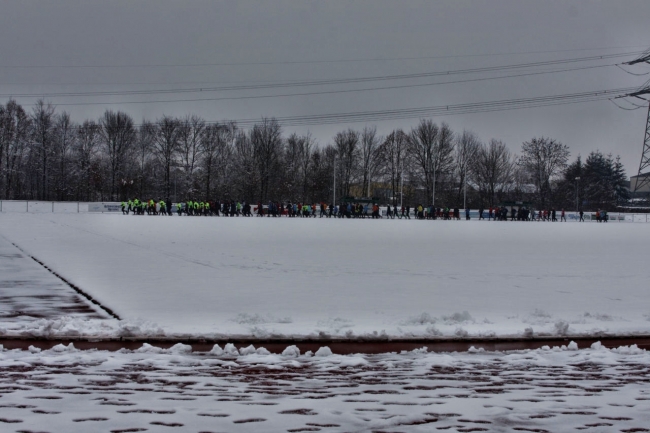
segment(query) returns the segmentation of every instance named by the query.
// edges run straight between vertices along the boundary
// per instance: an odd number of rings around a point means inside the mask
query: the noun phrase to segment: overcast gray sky
[[[472,1],[365,0],[167,1],[119,1],[59,0],[55,1],[0,1],[0,93],[4,104],[10,95],[73,92],[179,89],[415,74],[642,51],[650,46],[650,0],[584,1],[494,0]],[[68,111],[76,121],[99,118],[105,109],[122,110],[132,115],[137,123],[164,115],[198,114],[209,121],[402,109],[524,98],[638,86],[650,78],[628,74],[611,64],[632,60],[633,56],[497,72],[309,86],[134,95],[46,96],[61,111]],[[473,130],[482,140],[501,139],[516,153],[524,141],[536,136],[549,136],[569,145],[574,158],[595,149],[620,155],[629,175],[638,172],[647,110],[625,111],[606,100],[581,104],[435,117],[436,122],[448,122],[455,131]],[[320,144],[328,143],[337,130],[374,125],[382,135],[397,127],[408,129],[417,124],[418,118],[321,125],[285,126],[285,133],[309,131]],[[599,65],[590,69],[441,85],[436,83]],[[242,97],[321,92],[336,93],[242,99]],[[14,97],[29,109],[38,98],[31,96]],[[650,65],[627,67],[633,73],[650,73]]]

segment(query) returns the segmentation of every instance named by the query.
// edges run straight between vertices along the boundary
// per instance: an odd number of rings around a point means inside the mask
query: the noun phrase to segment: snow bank
[[[0,322],[0,336],[59,339],[64,338],[100,338],[113,339],[123,337],[158,338],[167,337],[166,332],[156,324],[142,319],[124,320],[116,320],[88,319],[81,317],[64,316],[54,319],[47,319],[27,320],[8,322]]]

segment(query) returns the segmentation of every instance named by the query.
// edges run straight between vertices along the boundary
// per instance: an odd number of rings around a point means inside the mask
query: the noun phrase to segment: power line
[[[308,96],[348,93],[355,93],[369,91],[425,87],[454,84],[486,81],[558,73],[601,68],[615,66],[613,63],[606,65],[601,65],[545,71],[534,72],[501,76],[439,82],[373,87],[367,88],[321,91],[265,95],[199,98],[164,100],[142,101],[97,102],[59,103],[56,106],[78,106],[111,105],[154,104],[167,103],[219,101],[231,100],[263,99],[285,97]],[[25,104],[29,106],[35,104]]]
[[[566,94],[470,103],[399,109],[307,115],[278,117],[273,118],[284,126],[297,126],[320,125],[343,123],[362,123],[405,119],[409,119],[500,111],[593,102],[614,99],[618,96],[627,94],[637,88],[620,88],[567,94]],[[261,118],[249,119],[228,120],[205,122],[209,124],[218,124],[233,122],[243,128],[250,127],[260,122]],[[82,128],[77,126],[73,129]],[[143,125],[133,125],[138,127]]]
[[[616,103],[614,99],[610,99],[610,103],[611,102],[616,106],[621,109],[627,111],[632,111],[636,110],[640,108],[646,108],[644,107],[635,105],[626,100],[626,102],[630,103],[630,104],[635,106],[635,108],[627,108],[622,106],[617,103]]]
[[[195,63],[159,64],[133,64],[113,65],[109,64],[87,65],[0,65],[0,68],[9,69],[96,69],[100,68],[104,69],[113,68],[117,69],[124,68],[172,68],[195,67],[236,66],[279,65],[314,64],[335,63],[383,62],[388,61],[423,60],[429,60],[453,58],[490,57],[516,55],[539,54],[567,52],[593,51],[615,49],[640,48],[645,46],[631,46],[554,50],[548,50],[502,53],[489,53],[457,55],[421,56],[409,57],[376,58],[354,59],[335,59],[303,61],[278,61],[256,62],[229,62]]]
[[[355,123],[439,116],[446,115],[454,115],[517,109],[590,102],[612,99],[613,95],[618,95],[628,92],[634,88],[621,88],[605,90],[559,95],[492,101],[477,103],[459,104],[417,108],[345,113],[337,113],[318,115],[279,117],[275,118],[279,123],[286,126],[317,125],[340,123]],[[253,126],[260,119],[241,119],[233,121],[241,126]]]
[[[619,64],[616,65],[616,66],[623,71],[630,75],[635,76],[645,76],[650,74],[650,72],[642,73],[635,73],[628,71],[625,69]]]
[[[476,68],[408,74],[388,75],[337,79],[283,82],[264,84],[257,84],[177,89],[138,90],[124,91],[101,91],[79,92],[39,93],[5,94],[0,94],[0,97],[62,97],[98,96],[139,95],[154,94],[202,92],[246,90],[257,90],[292,87],[303,87],[340,84],[352,84],[368,82],[437,77],[454,75],[505,71],[537,67],[603,60],[630,56],[636,53],[619,53],[607,55],[594,56],[515,64]]]

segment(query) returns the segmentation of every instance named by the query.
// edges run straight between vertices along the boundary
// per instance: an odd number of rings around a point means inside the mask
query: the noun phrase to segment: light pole
[[[400,210],[403,206],[403,171],[404,167],[403,166],[403,161],[402,163],[402,167],[400,171]]]
[[[467,162],[466,160],[463,168],[464,174],[463,172],[464,192],[464,205],[463,209],[467,209],[466,204],[466,191],[467,185],[466,172]]]
[[[431,149],[432,178],[433,182],[432,189],[432,208],[435,208],[435,199],[436,177],[436,164],[435,157],[434,146],[432,146]]]
[[[336,157],[334,157],[333,162],[333,200],[332,205],[335,206],[336,206]]]
[[[578,188],[580,177],[575,177],[576,185],[576,212],[579,212],[579,203],[578,194],[579,188]]]
[[[435,194],[436,178],[435,169],[433,169],[433,176],[432,195],[432,207],[435,207]]]

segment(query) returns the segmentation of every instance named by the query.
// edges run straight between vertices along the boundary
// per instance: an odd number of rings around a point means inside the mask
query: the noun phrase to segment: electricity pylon
[[[633,191],[635,193],[647,185],[650,185],[650,172],[644,173],[645,170],[650,167],[650,101],[640,96],[650,94],[650,87],[647,82],[646,85],[637,91],[624,96],[627,97],[635,97],[648,102],[648,111],[645,130],[643,147],[640,164]],[[630,65],[634,65],[640,63],[650,64],[650,49],[634,60],[625,64]]]
[[[646,125],[643,148],[639,169],[634,188],[634,192],[640,191],[645,186],[650,184],[650,172],[644,173],[645,169],[650,168],[650,105],[649,103]]]

